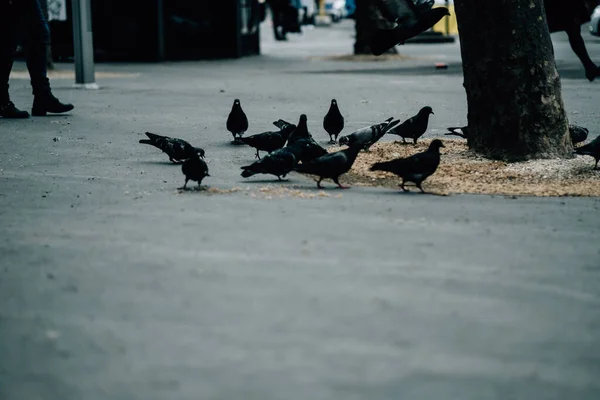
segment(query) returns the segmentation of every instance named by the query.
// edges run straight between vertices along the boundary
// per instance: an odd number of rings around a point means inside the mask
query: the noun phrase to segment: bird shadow
[[[175,189],[181,194],[184,193],[193,193],[198,192],[202,193],[207,192],[209,191],[210,187],[206,185],[200,186],[195,185],[197,186],[188,186],[187,188],[179,187]]]
[[[272,180],[266,179],[246,180],[241,180],[237,182],[239,183],[254,184],[264,184],[285,183],[289,183],[291,179],[286,179],[281,180],[275,179],[270,179]]]
[[[165,161],[147,160],[141,160],[143,161],[138,161],[138,164],[153,165],[166,165],[177,166],[181,166],[182,163],[173,163],[169,161]]]

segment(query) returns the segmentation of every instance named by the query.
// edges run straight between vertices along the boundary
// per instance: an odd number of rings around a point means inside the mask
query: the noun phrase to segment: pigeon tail
[[[247,168],[251,167],[249,166],[241,168],[245,170],[240,175],[245,178],[252,176],[256,174],[257,173]]]
[[[155,143],[155,142],[151,140],[147,139],[142,139],[138,141],[140,142],[138,143],[153,145],[154,147]]]
[[[370,168],[371,171],[378,171],[393,172],[393,167],[394,163],[389,161],[385,161],[387,162],[378,162],[372,165]]]

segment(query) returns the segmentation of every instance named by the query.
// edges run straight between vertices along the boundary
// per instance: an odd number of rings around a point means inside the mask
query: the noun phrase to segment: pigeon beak
[[[208,177],[212,176],[208,173],[204,176]]]
[[[432,112],[431,110],[431,114],[434,114],[433,110]]]

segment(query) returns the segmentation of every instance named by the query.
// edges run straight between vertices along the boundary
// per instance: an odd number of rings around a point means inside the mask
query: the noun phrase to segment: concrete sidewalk
[[[341,192],[328,182],[325,196],[316,196],[315,182],[293,173],[283,185],[266,177],[240,178],[240,166],[255,160],[252,149],[232,145],[224,124],[234,98],[239,98],[250,121],[249,135],[274,128],[270,122],[280,118],[296,121],[300,113],[308,114],[310,129],[320,142],[328,140],[320,124],[332,97],[337,98],[348,123],[344,133],[391,116],[404,119],[428,103],[435,110],[428,136],[441,135],[446,126],[464,123],[466,111],[458,45],[408,45],[399,49],[410,59],[384,62],[331,61],[328,57],[351,52],[351,26],[348,21],[330,28],[311,30],[278,44],[264,31],[263,56],[232,60],[154,64],[97,65],[99,91],[72,90],[71,65],[62,65],[51,83],[59,99],[76,104],[73,115],[0,122],[0,336],[0,400],[42,399],[47,400],[345,399],[597,399],[600,394],[600,297],[599,198],[506,198],[502,196],[430,196],[356,187]],[[184,177],[158,150],[137,143],[145,130],[184,138],[206,150],[211,176],[204,183],[226,193],[178,192]],[[598,135],[598,82],[588,84],[561,36],[555,37],[568,117]],[[32,102],[23,66],[18,64],[11,84],[11,95],[19,107]],[[280,186],[300,188],[307,196],[275,196]],[[434,70],[436,61],[448,62],[449,70]],[[590,50],[598,56],[599,41],[590,39]]]

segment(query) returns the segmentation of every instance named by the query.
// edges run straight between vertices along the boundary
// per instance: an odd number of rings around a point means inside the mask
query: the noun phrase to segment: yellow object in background
[[[454,5],[450,4],[448,8],[451,15],[443,18],[436,24],[431,28],[435,32],[447,33],[451,35],[458,35],[458,30],[456,18],[454,10]],[[448,32],[446,32],[446,23],[448,23]],[[434,5],[434,7],[441,7],[438,5]]]

